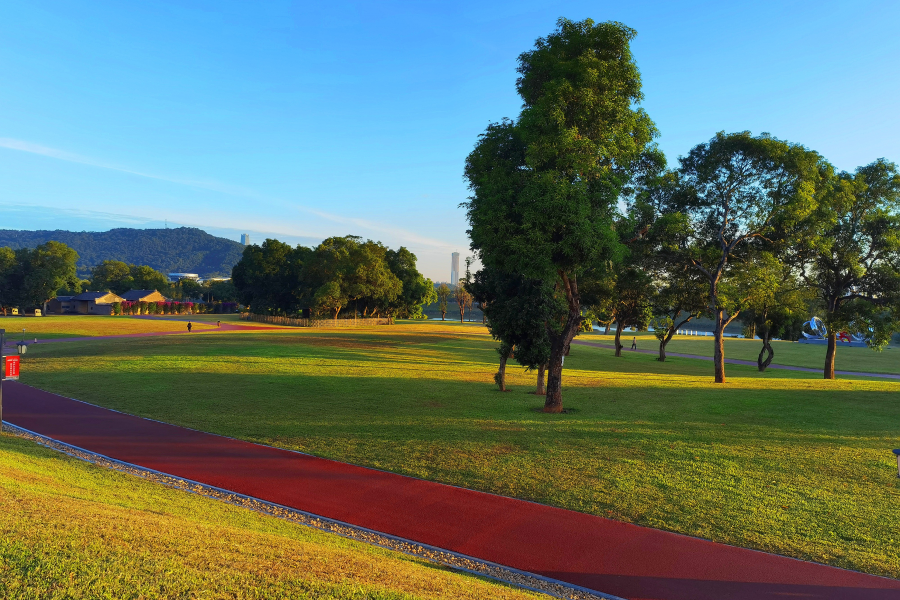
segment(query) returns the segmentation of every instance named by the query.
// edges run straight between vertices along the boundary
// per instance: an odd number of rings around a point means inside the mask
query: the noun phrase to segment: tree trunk
[[[564,355],[568,350],[571,342],[578,330],[581,319],[581,313],[580,299],[575,278],[569,278],[563,271],[559,272],[569,307],[569,313],[562,329],[559,333],[550,332],[551,350],[548,372],[546,397],[543,412],[550,413],[563,413],[561,386]]]
[[[725,320],[723,309],[717,308],[715,311],[714,348],[714,357],[715,379],[715,383],[725,383],[724,327],[728,324]]]
[[[562,402],[561,387],[564,353],[565,349],[564,332],[551,337],[551,353],[547,376],[547,386],[545,402],[543,412],[552,413],[562,413]]]
[[[763,337],[763,346],[758,357],[758,368],[760,372],[764,372],[771,363],[774,357],[774,351],[771,346],[771,336],[769,333],[765,333]],[[767,358],[763,359],[763,354],[767,354]]]
[[[541,364],[538,369],[537,381],[537,385],[535,395],[542,396],[546,394],[545,382],[546,372],[546,365]]]
[[[660,347],[659,356],[657,360],[661,362],[665,362],[666,358],[666,354],[665,350],[667,345],[675,334],[677,330],[674,324],[666,333],[666,334],[662,340],[660,340]]]
[[[620,342],[621,333],[623,329],[622,323],[617,321],[617,327],[615,335],[614,343],[615,347],[615,357],[621,357],[621,351],[623,347]]]
[[[500,364],[499,369],[495,376],[495,381],[498,385],[501,392],[507,391],[505,385],[505,370],[509,354],[508,352],[501,354]]]
[[[465,306],[462,304],[457,303],[460,311],[460,315],[461,323],[464,323],[464,318]]]
[[[446,320],[445,319],[445,314],[447,314],[443,311],[441,312],[442,316],[442,321]]]
[[[604,335],[609,335],[610,330],[611,326],[611,322],[610,322],[606,324],[605,328]]]
[[[828,336],[828,341],[825,364],[824,371],[824,379],[835,379],[834,365],[836,350],[836,340],[837,334],[833,331],[829,331]]]

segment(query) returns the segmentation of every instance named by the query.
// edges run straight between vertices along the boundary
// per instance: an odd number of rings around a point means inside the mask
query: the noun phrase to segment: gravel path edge
[[[346,538],[398,552],[443,565],[455,570],[494,580],[517,587],[569,600],[621,600],[625,599],[543,576],[402,538],[292,508],[122,461],[56,440],[3,421],[2,431],[37,443],[48,448],[89,463],[135,476],[167,486],[211,498]]]

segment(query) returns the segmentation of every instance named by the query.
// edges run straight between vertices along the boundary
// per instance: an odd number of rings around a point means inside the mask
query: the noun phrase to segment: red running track
[[[634,600],[783,600],[790,598],[825,600],[900,600],[900,581],[872,576],[609,520],[581,513],[435,483],[195,431],[119,413],[8,381],[4,387],[4,418],[12,424],[106,456],[349,523]]]

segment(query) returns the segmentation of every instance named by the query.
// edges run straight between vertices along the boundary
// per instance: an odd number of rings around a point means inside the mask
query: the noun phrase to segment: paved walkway
[[[896,374],[885,374],[864,372],[842,371],[835,371],[836,375],[882,378],[896,379],[900,379],[900,375]],[[823,369],[817,369],[793,366],[770,364],[768,368],[812,373],[823,374]],[[667,352],[666,357],[677,357],[713,361],[712,357],[700,355]],[[604,344],[577,340],[573,340],[572,344],[577,344],[582,345],[615,350],[615,344]],[[730,364],[749,366],[759,368],[757,362],[737,359],[730,359],[726,358],[725,363]],[[624,346],[623,352],[635,352],[646,354],[658,355],[658,350],[648,350],[644,349],[630,350],[628,346]]]
[[[13,381],[4,385],[4,417],[10,423],[66,443],[116,459],[345,522],[633,600],[782,600],[789,598],[824,600],[900,600],[900,582],[609,520],[590,515],[411,478],[209,434],[124,414],[41,391]]]

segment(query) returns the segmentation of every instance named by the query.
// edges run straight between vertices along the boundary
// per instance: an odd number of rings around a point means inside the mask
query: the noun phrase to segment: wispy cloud
[[[279,198],[270,197],[248,188],[218,182],[181,178],[155,174],[110,163],[105,161],[26,141],[10,138],[0,138],[0,148],[18,151],[97,168],[115,171],[141,177],[218,192],[268,203],[314,215],[331,222],[389,235],[408,244],[430,247],[443,250],[451,249],[452,245],[440,240],[429,238],[405,229],[361,218],[336,215]],[[268,231],[287,234],[292,228],[282,221],[249,223],[243,217],[239,226],[248,229],[254,226],[260,231]],[[218,217],[216,227],[232,227],[232,224],[226,224],[227,218]],[[195,219],[187,215],[180,215],[181,221],[186,223]],[[129,215],[128,219],[143,219],[136,215]],[[309,237],[308,233],[301,233],[300,236]],[[116,215],[119,219],[125,215]]]
[[[250,189],[218,182],[180,178],[149,173],[58,149],[48,147],[26,141],[9,138],[0,138],[0,148],[10,149],[60,160],[124,173],[141,177],[209,190],[236,196],[259,199],[260,195]]]

